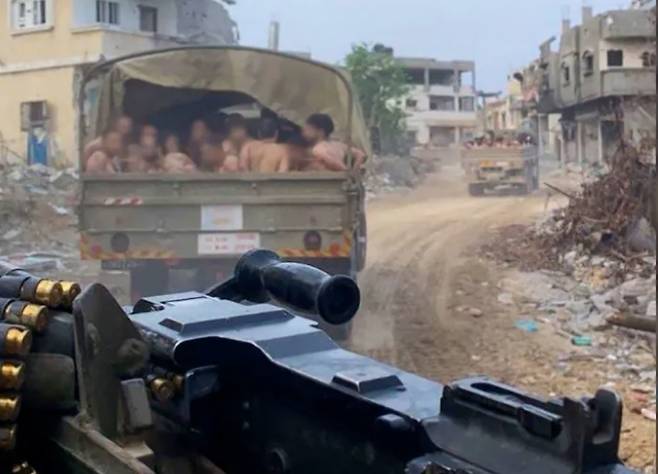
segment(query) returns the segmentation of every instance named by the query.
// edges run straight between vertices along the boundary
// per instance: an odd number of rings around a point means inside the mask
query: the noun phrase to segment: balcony
[[[613,70],[602,71],[602,96],[628,95],[656,95],[656,72],[655,68],[640,68]]]

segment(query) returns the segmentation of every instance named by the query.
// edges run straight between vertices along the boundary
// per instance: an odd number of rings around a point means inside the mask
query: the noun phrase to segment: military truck
[[[365,264],[366,232],[363,206],[364,196],[360,169],[343,172],[297,172],[270,174],[240,173],[233,174],[203,173],[169,175],[157,174],[83,174],[80,213],[80,251],[83,259],[99,260],[104,270],[124,270],[130,274],[130,294],[133,302],[141,297],[176,291],[201,290],[228,275],[242,252],[261,247],[272,248],[288,260],[312,264],[332,274],[344,274],[354,277]],[[370,154],[370,144],[362,113],[348,77],[342,71],[321,63],[268,50],[240,47],[194,47],[152,51],[114,59],[96,66],[83,79],[79,102],[81,157],[84,146],[107,129],[115,118],[125,114],[141,124],[148,123],[167,130],[179,130],[195,116],[210,119],[228,110],[246,108],[265,110],[299,127],[311,113],[329,113],[336,125],[336,138]]]
[[[464,148],[461,155],[462,165],[465,170],[469,194],[473,196],[483,196],[485,192],[506,189],[510,189],[521,194],[527,194],[539,188],[539,165],[537,149],[535,146],[486,146]]]

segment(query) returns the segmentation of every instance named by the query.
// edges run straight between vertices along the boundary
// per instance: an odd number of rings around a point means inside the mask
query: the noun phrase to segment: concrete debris
[[[74,210],[78,194],[78,173],[75,169],[58,170],[39,164],[28,166],[24,164],[15,164],[10,166],[0,167],[0,259],[8,260],[34,272],[69,269],[75,269],[79,264],[79,258],[76,214]]]
[[[500,303],[507,305],[511,305],[514,304],[514,298],[512,294],[508,293],[500,293],[497,299]]]
[[[477,308],[469,308],[468,313],[469,315],[474,317],[477,318],[478,318],[484,315],[483,311]]]
[[[426,175],[434,171],[436,166],[435,161],[430,158],[423,158],[415,156],[402,156],[386,155],[374,157],[373,162],[369,168],[366,178],[366,188],[371,196],[400,189],[415,187],[422,182]]]

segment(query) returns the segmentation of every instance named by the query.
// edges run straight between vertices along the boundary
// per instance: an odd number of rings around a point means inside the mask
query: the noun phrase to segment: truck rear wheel
[[[468,187],[469,194],[472,196],[482,196],[484,193],[484,188],[481,184],[477,183],[470,183]]]

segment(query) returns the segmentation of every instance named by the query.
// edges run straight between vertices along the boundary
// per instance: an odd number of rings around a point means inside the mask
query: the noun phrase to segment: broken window
[[[425,85],[425,69],[406,69],[405,74],[407,75],[407,79],[410,84],[417,85]]]
[[[430,96],[430,110],[437,111],[455,111],[455,97],[451,96]]]
[[[561,67],[562,73],[562,78],[563,84],[568,84],[570,81],[571,71],[569,65],[565,63],[563,63]]]
[[[430,85],[454,85],[455,81],[454,71],[450,70],[443,70],[433,69],[429,71],[429,75]]]
[[[583,54],[583,74],[586,76],[592,75],[594,71],[594,56],[592,52],[590,51],[585,51]]]
[[[641,56],[642,63],[643,67],[655,67],[656,65],[656,53],[645,51]]]
[[[460,97],[459,100],[459,110],[462,111],[471,112],[475,110],[475,101],[474,97]]]
[[[416,99],[407,99],[406,102],[406,108],[413,109],[417,108],[418,102]]]
[[[21,131],[30,131],[33,127],[44,125],[48,118],[48,104],[44,101],[33,101],[29,102],[25,102],[21,103]]]
[[[623,50],[607,50],[607,65],[610,67],[623,67]]]
[[[158,31],[158,13],[157,8],[146,6],[139,5],[140,30],[147,32],[152,32],[154,33]]]

